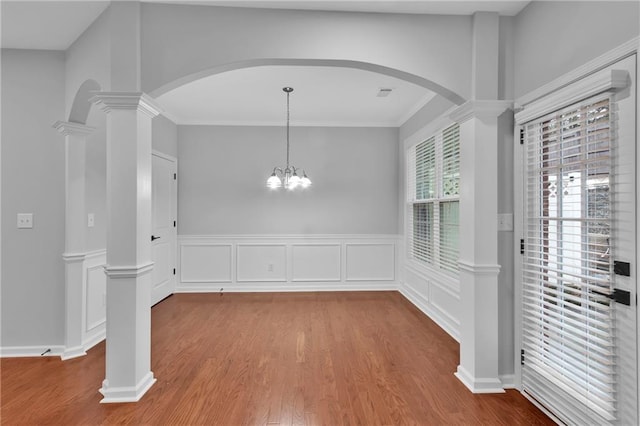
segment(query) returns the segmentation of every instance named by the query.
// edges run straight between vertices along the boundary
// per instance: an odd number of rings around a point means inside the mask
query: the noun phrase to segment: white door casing
[[[176,159],[154,151],[152,155],[152,259],[154,263],[152,274],[151,299],[151,306],[172,294],[175,289],[176,248],[177,244],[176,222],[177,212],[177,190],[176,186],[177,163]]]
[[[603,89],[586,89],[590,85],[596,87],[608,78],[615,80],[607,90],[611,90],[612,96],[614,123],[611,170],[611,251],[615,260],[631,263],[631,273],[629,277],[616,274],[612,276],[613,287],[631,292],[631,306],[613,302],[615,335],[616,385],[615,400],[617,424],[638,424],[638,338],[636,264],[637,254],[636,201],[636,170],[638,162],[636,148],[637,110],[636,55],[632,55],[575,83],[550,94],[544,99],[533,102],[525,107],[516,117],[517,124],[522,125],[532,119],[557,110],[569,104],[581,101],[576,96],[582,90],[586,91],[583,99],[603,91]],[[518,238],[526,233],[527,218],[523,216],[526,211],[526,160],[521,152],[516,160],[516,176],[520,175],[522,194],[516,194],[516,201],[522,214],[517,231]],[[516,291],[516,314],[518,351],[522,346],[523,332],[527,319],[523,317],[522,302],[522,268],[516,265],[516,279],[518,283]],[[518,378],[522,379],[522,369],[519,365],[516,371]],[[564,103],[560,94],[567,95],[570,101]]]

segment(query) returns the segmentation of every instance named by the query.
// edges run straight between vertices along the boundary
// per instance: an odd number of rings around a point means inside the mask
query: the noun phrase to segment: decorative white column
[[[107,277],[106,377],[100,390],[104,396],[103,403],[138,401],[156,381],[150,369],[151,331],[150,296],[152,262],[151,257],[151,132],[152,118],[161,112],[151,99],[142,93],[120,92],[101,92],[91,99],[107,113],[107,265],[105,269]]]
[[[473,393],[495,393],[504,392],[499,376],[498,305],[498,275],[500,271],[498,260],[498,231],[497,227],[498,187],[498,117],[512,105],[511,101],[469,101],[452,113],[451,118],[460,124],[461,159],[460,208],[460,246],[459,250],[461,315],[460,322],[460,364],[455,374]]]
[[[86,355],[82,340],[84,284],[84,263],[86,252],[86,205],[85,201],[86,139],[96,129],[79,123],[58,121],[52,126],[65,136],[65,250],[63,257],[65,264],[65,350],[61,356],[63,360]]]

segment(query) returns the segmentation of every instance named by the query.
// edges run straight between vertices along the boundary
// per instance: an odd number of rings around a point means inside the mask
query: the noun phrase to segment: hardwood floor
[[[152,369],[158,381],[138,403],[100,404],[99,388],[104,377],[104,342],[91,349],[87,356],[63,362],[54,357],[1,360],[1,424],[88,424],[313,425],[429,425],[460,424],[479,425],[554,424],[515,390],[497,395],[473,395],[453,375],[458,363],[458,344],[397,292],[355,292],[350,293],[206,294],[176,294],[152,308]]]

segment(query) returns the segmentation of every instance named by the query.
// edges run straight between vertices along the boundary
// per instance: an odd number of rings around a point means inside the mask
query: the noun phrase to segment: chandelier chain
[[[287,153],[286,164],[286,168],[289,169],[290,163],[289,155],[290,149],[289,127],[290,125],[290,112],[289,101],[290,93],[291,92],[287,91],[287,123],[286,132],[287,148],[286,155]]]

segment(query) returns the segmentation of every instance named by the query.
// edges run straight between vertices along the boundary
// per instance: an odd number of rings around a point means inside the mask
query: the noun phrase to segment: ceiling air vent
[[[378,94],[377,92],[377,97],[387,97],[391,93],[393,89],[391,88],[380,88]]]

